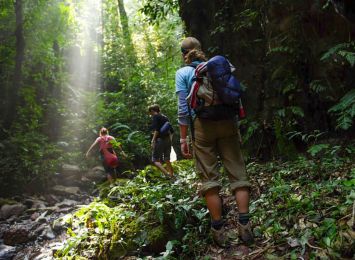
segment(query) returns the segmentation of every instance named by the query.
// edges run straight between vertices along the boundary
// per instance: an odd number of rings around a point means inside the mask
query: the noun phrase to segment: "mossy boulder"
[[[149,252],[158,253],[165,251],[165,247],[167,243],[169,240],[169,233],[166,226],[162,225],[160,225],[160,226],[152,228],[152,229],[148,231],[147,238],[147,248],[146,248]]]

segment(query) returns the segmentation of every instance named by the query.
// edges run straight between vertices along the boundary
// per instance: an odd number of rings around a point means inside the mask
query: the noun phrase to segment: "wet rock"
[[[36,221],[36,222],[41,223],[47,223],[48,221],[49,220],[45,217],[41,217],[41,216],[37,218]]]
[[[61,202],[56,204],[55,206],[60,208],[65,207],[71,207],[79,204],[78,202],[74,200],[65,199]]]
[[[47,224],[43,224],[39,226],[33,231],[32,232],[34,236],[40,236],[48,226]]]
[[[81,170],[80,170],[79,166],[75,165],[65,164],[62,166],[62,172],[61,170],[62,175],[67,176],[75,175],[79,175],[81,174]]]
[[[25,248],[16,254],[12,260],[18,260],[33,259],[38,256],[41,252],[40,253],[40,248],[34,247],[36,248],[31,247],[27,247]]]
[[[6,204],[1,207],[0,212],[0,218],[7,219],[12,216],[18,216],[22,213],[23,213],[26,208],[27,207],[20,203],[15,204],[11,205]]]
[[[59,185],[57,185],[52,188],[52,190],[56,193],[62,195],[77,195],[80,191],[79,187],[71,187]]]
[[[58,213],[68,213],[72,211],[73,209],[71,206],[70,208],[66,207],[68,208],[59,208],[55,211]]]
[[[28,213],[21,215],[18,217],[17,216],[16,223],[25,222],[31,222],[30,219],[31,214],[26,214]]]
[[[25,243],[27,242],[31,239],[29,230],[23,227],[13,227],[8,230],[4,232],[3,239],[4,237],[4,244],[12,246],[19,244]]]
[[[85,183],[89,183],[90,181],[90,179],[84,176],[81,178],[81,181]]]
[[[82,176],[80,175],[71,175],[73,176],[69,176],[61,178],[58,182],[60,184],[66,186],[74,185],[76,186],[80,186],[81,182],[81,180]]]
[[[35,221],[39,223],[44,223],[48,222],[48,219],[44,216],[46,216],[48,211],[43,212],[39,217],[38,215],[38,217]]]
[[[0,227],[0,240],[2,238],[5,231],[9,229],[10,225],[6,224],[1,224]]]
[[[63,242],[60,242],[56,241],[58,242],[53,242],[48,245],[51,250],[53,255],[59,250],[62,248],[63,248]]]
[[[100,181],[105,178],[105,171],[103,167],[101,166],[96,166],[87,172],[84,176],[90,180],[93,181],[97,182]]]
[[[12,199],[13,200],[18,201],[18,202],[22,200],[24,198],[19,195],[15,195],[17,196],[13,196]],[[12,204],[12,203],[11,202],[11,204]]]
[[[29,208],[31,208],[34,202],[34,200],[33,199],[27,198],[23,203]]]
[[[42,252],[37,256],[32,259],[35,260],[52,260],[54,259],[52,253],[53,252]]]
[[[31,220],[34,221],[40,216],[40,213],[36,212],[34,212],[31,216]]]
[[[65,225],[60,221],[54,221],[52,225],[53,230],[57,233],[58,233],[65,229]]]
[[[12,246],[2,245],[0,245],[0,260],[3,260],[12,259],[13,255],[14,256],[16,252],[16,248]]]
[[[56,196],[52,194],[48,194],[44,195],[46,202],[52,205],[59,202],[61,199]]]
[[[14,224],[18,219],[18,217],[16,216],[11,216],[10,218],[6,219],[6,223],[9,224]]]
[[[25,199],[25,204],[30,208],[35,209],[39,209],[46,208],[46,202],[42,200],[34,199],[27,199],[26,201]]]
[[[56,219],[58,220],[54,220],[51,226],[52,230],[56,233],[58,234],[60,233],[68,227],[68,223],[67,223],[61,219]]]
[[[52,229],[48,226],[42,231],[41,237],[48,240],[51,240],[55,238],[55,234],[54,234]]]
[[[14,200],[5,198],[0,198],[0,207],[6,204],[10,205],[17,204],[18,202]]]

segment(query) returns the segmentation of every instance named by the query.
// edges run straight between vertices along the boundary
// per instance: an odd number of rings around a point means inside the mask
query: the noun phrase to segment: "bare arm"
[[[120,143],[117,143],[117,142],[115,138],[111,139],[114,140],[115,143],[116,141],[117,145],[116,146],[119,150],[121,154],[122,152],[122,154],[126,159],[128,157],[126,153],[123,151],[122,146]],[[116,150],[114,149],[113,149],[116,154],[117,154]]]
[[[192,156],[190,150],[189,144],[187,143],[188,125],[179,125],[180,131],[180,141],[181,151],[184,158],[188,159],[192,158]]]
[[[157,137],[159,133],[158,131],[154,131],[153,136],[151,142],[151,146],[154,147]]]
[[[88,157],[90,152],[98,143],[98,142],[96,139],[95,141],[90,147],[86,153],[86,157]]]
[[[186,140],[188,133],[188,125],[180,125],[182,124],[179,125],[180,131],[180,138],[184,140]]]
[[[119,145],[119,148],[123,156],[126,158],[128,157],[126,153],[123,151],[122,146],[123,145]]]

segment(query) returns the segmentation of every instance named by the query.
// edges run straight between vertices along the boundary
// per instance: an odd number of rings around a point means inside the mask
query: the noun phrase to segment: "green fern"
[[[310,87],[313,92],[319,94],[324,92],[328,89],[327,86],[323,85],[322,81],[320,80],[315,80],[310,83]]]
[[[127,129],[127,130],[131,131],[131,128],[127,125],[120,123],[116,123],[110,126],[112,127],[109,127],[113,130],[123,129]]]
[[[335,56],[333,55],[338,55],[343,58],[353,67],[355,64],[355,43],[353,42],[349,42],[351,43],[345,43],[339,44],[331,48],[321,57],[321,61],[327,60],[333,57]]]
[[[335,105],[328,110],[328,112],[337,116],[337,128],[340,128],[346,130],[350,128],[353,125],[355,116],[355,89],[351,90],[346,94],[342,97],[338,104]]]

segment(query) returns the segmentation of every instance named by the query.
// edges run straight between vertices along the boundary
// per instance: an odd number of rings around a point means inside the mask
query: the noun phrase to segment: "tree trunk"
[[[48,92],[44,94],[43,99],[48,100],[44,106],[45,110],[45,114],[44,118],[45,124],[43,130],[42,130],[45,135],[49,137],[49,142],[54,142],[58,141],[61,129],[61,119],[60,121],[61,116],[59,112],[58,105],[59,100],[62,100],[62,96],[61,87],[55,80],[48,80]],[[53,53],[56,59],[55,63],[53,65],[53,75],[59,75],[62,73],[60,63],[59,61],[60,57],[60,49],[58,41],[54,40],[52,45]]]
[[[117,0],[118,4],[118,8],[120,19],[124,40],[126,52],[128,55],[132,63],[135,64],[137,59],[131,37],[131,35],[129,27],[129,22],[128,18],[124,5],[124,0]]]
[[[99,82],[101,91],[105,91],[104,81],[104,77],[103,54],[105,50],[105,41],[104,37],[105,27],[104,8],[104,1],[106,0],[101,0],[101,6],[100,4],[101,11],[100,9],[101,19],[101,25],[100,44],[100,48],[101,48],[99,57],[100,61],[99,63],[100,65],[100,73],[99,71],[100,78]]]
[[[16,116],[17,111],[17,107],[19,104],[19,92],[21,88],[22,84],[22,68],[24,60],[25,41],[23,31],[23,0],[16,0],[14,4],[16,20],[16,30],[15,28],[16,45],[15,66],[13,78],[13,84],[12,89],[9,89],[8,97],[9,97],[7,108],[6,118],[5,122],[4,127],[8,129],[10,128]]]
[[[353,85],[353,77],[345,80],[345,75],[349,74],[355,70],[344,62],[340,65],[339,58],[325,61],[321,57],[330,49],[340,43],[349,43],[355,33],[355,25],[346,21],[336,14],[332,8],[324,9],[323,1],[250,1],[212,0],[208,1],[198,0],[179,0],[180,15],[185,24],[187,35],[198,38],[201,42],[202,48],[210,57],[217,54],[225,55],[237,68],[236,75],[247,88],[243,101],[248,117],[248,122],[257,122],[257,126],[250,141],[257,152],[261,154],[271,149],[275,136],[280,145],[293,143],[285,139],[285,135],[293,130],[302,133],[311,133],[315,130],[326,132],[334,130],[335,126],[327,111],[345,92],[350,90]],[[350,1],[334,1],[338,2],[350,3]],[[352,9],[348,5],[348,14]],[[276,127],[279,131],[276,136]]]

